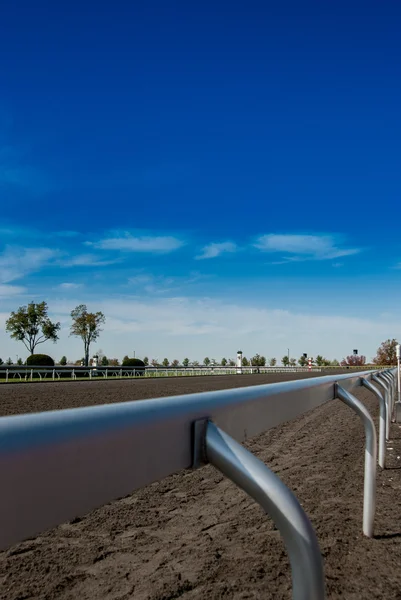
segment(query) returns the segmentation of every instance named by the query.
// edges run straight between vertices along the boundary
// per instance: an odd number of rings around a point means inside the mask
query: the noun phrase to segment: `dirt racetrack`
[[[279,533],[259,506],[211,467],[207,466],[195,472],[182,472],[9,549],[0,554],[0,598],[4,600],[47,599],[164,600],[178,598],[244,598],[287,599],[292,596],[288,558]],[[378,473],[375,539],[366,539],[361,534],[363,483],[363,431],[358,417],[339,401],[333,401],[295,420],[276,427],[246,445],[273,469],[297,495],[315,527],[324,559],[328,599],[401,599],[401,428],[393,423],[388,453],[388,469]],[[0,414],[4,415],[109,402],[252,385],[285,379],[280,375],[230,376],[124,381],[0,385]],[[362,387],[358,395],[376,418],[378,413],[377,400]]]

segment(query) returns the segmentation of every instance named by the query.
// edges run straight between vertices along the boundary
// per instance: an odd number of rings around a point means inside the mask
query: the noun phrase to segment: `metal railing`
[[[324,596],[324,580],[321,556],[316,536],[308,518],[294,495],[269,468],[241,446],[241,442],[336,398],[342,400],[360,416],[365,429],[365,461],[363,531],[366,536],[372,537],[375,510],[376,466],[376,432],[371,416],[365,407],[352,393],[362,385],[373,392],[379,400],[381,409],[379,440],[380,456],[384,467],[386,424],[390,422],[395,400],[395,368],[381,372],[370,371],[179,396],[0,418],[0,477],[2,484],[0,499],[0,550],[43,531],[184,469],[197,468],[208,461],[255,499],[273,519],[283,537],[291,562],[294,600],[322,600]],[[377,383],[384,391],[384,395],[376,388]]]
[[[295,367],[267,366],[263,367],[251,366],[244,367],[228,366],[223,367],[219,366],[176,367],[152,367],[148,366],[143,369],[119,366],[93,366],[85,367],[69,365],[65,366],[57,365],[53,367],[36,366],[0,365],[0,382],[29,381],[36,379],[58,381],[65,379],[77,380],[82,378],[93,379],[106,378],[129,378],[141,376],[151,377],[223,375],[239,374],[298,373],[310,372],[319,373],[334,370],[343,372],[347,367],[321,367],[313,366],[311,370],[307,367]],[[348,367],[352,372],[366,369],[359,367]],[[377,369],[384,369],[387,367],[377,367]]]

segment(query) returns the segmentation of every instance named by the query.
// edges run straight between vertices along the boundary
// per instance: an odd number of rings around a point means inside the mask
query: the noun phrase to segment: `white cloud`
[[[7,283],[22,278],[30,273],[38,271],[53,261],[59,254],[57,250],[46,248],[23,248],[16,246],[7,246],[0,255],[0,283]]]
[[[237,251],[239,249],[235,243],[227,241],[228,242],[215,243],[211,243],[202,248],[202,253],[194,258],[199,259],[205,259],[214,258],[224,253],[232,253]]]
[[[140,236],[136,237],[126,233],[124,235],[106,238],[103,239],[97,242],[86,242],[86,244],[98,249],[107,250],[117,250],[127,252],[150,253],[166,253],[174,251],[180,248],[184,245],[184,241],[172,236]]]
[[[8,285],[1,285],[0,283],[0,297],[6,298],[9,297],[19,295],[25,292],[25,288],[24,287]]]
[[[268,234],[259,237],[254,245],[257,248],[262,251],[287,255],[287,260],[328,260],[358,254],[361,250],[358,248],[343,248],[339,247],[336,237],[329,235],[320,235],[274,234]]]
[[[121,261],[118,259],[103,259],[96,255],[92,254],[83,254],[70,258],[60,261],[60,265],[65,267],[84,266],[89,266],[93,267],[98,266],[106,266],[114,264]]]
[[[90,310],[103,311],[106,317],[106,323],[98,343],[108,356],[116,356],[120,358],[135,349],[138,356],[181,358],[188,354],[190,358],[200,360],[207,356],[217,358],[234,356],[239,346],[247,357],[258,352],[268,357],[275,357],[280,361],[289,346],[291,355],[297,358],[304,352],[313,355],[322,354],[330,358],[340,359],[351,353],[353,348],[358,348],[361,353],[371,359],[382,340],[394,336],[394,323],[397,319],[372,314],[371,318],[362,318],[332,314],[306,313],[225,301],[206,298],[174,297],[111,297],[104,299],[86,294],[84,299],[79,293],[70,300],[62,298],[49,301],[53,318],[64,323],[60,341],[56,348],[50,343],[48,349],[50,355],[64,354],[78,359],[82,353],[80,340],[69,337],[70,312],[72,307],[84,301]],[[13,353],[14,342],[2,341],[0,333],[3,354]]]
[[[69,282],[64,282],[59,285],[59,289],[60,288],[64,290],[73,290],[82,287],[82,284]]]

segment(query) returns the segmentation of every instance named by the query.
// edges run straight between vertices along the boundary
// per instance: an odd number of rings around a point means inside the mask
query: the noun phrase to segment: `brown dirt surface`
[[[176,598],[244,598],[286,599],[291,598],[291,582],[288,558],[279,533],[258,505],[209,465],[194,472],[182,472],[15,546],[0,554],[0,600],[41,599],[170,600]],[[298,497],[316,529],[324,561],[328,599],[401,599],[401,571],[399,567],[401,543],[401,427],[393,423],[388,453],[388,469],[378,473],[375,539],[364,538],[361,532],[363,487],[364,433],[358,417],[340,401],[332,401],[290,422],[283,424],[248,442],[247,447],[276,472]],[[129,381],[29,384],[0,386],[0,407],[2,415],[236,387],[284,380],[284,375],[229,376]],[[378,402],[368,391],[361,388],[357,395],[366,405],[377,422]]]

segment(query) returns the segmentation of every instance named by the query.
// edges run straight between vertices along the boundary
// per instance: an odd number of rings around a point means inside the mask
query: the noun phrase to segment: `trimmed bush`
[[[132,358],[124,357],[122,364],[123,367],[130,367],[135,369],[137,374],[140,375],[144,375],[145,371],[145,363],[141,360],[136,358]]]
[[[127,358],[129,357],[123,359],[122,366],[125,367],[132,367],[136,368],[136,367],[140,368],[145,367],[145,363],[141,360],[136,358]]]
[[[38,366],[47,366],[51,367],[55,364],[53,359],[49,356],[44,354],[34,354],[29,356],[26,362],[27,365]]]

